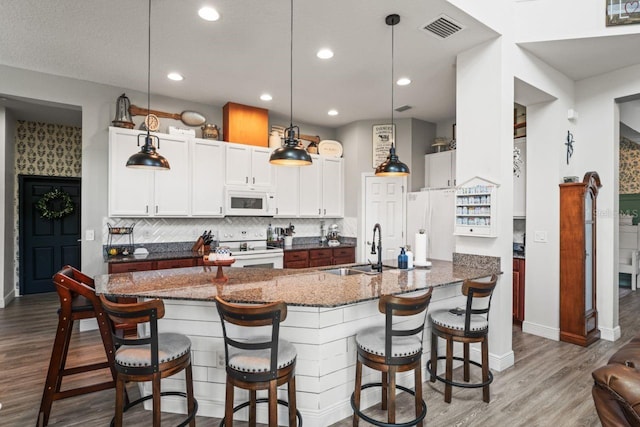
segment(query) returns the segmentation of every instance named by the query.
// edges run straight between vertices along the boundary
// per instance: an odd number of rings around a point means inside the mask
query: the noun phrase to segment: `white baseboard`
[[[15,293],[15,289],[12,289],[9,293],[0,298],[0,308],[4,308],[14,300],[16,296]]]
[[[605,328],[601,326],[599,326],[599,327],[601,334],[601,338],[608,341],[613,341],[611,342],[618,340],[621,336],[621,330],[619,325],[613,328]]]
[[[546,326],[526,321],[524,321],[522,325],[522,332],[527,333],[556,341],[560,341],[559,340],[560,333],[559,328],[553,328]]]

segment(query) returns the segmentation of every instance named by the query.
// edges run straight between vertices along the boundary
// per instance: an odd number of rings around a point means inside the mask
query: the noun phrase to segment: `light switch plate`
[[[534,236],[534,242],[542,242],[546,243],[547,241],[547,232],[545,231],[535,231]]]
[[[95,238],[95,233],[93,229],[88,229],[90,230],[86,230],[85,236],[85,240],[88,241],[93,241]]]

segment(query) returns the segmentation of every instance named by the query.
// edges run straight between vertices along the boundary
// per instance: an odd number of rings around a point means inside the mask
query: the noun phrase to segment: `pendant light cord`
[[[290,126],[292,132],[293,130],[293,33],[294,19],[293,4],[293,0],[291,0],[290,5],[291,5],[290,22]]]
[[[147,117],[150,113],[150,73],[151,51],[151,0],[149,0],[148,5],[148,46],[147,81],[147,108],[148,112]],[[146,126],[147,130],[147,137],[151,136],[150,135],[150,131],[149,126]]]
[[[392,30],[391,43],[391,83],[392,81],[391,90],[391,111],[392,133],[392,147],[396,146],[395,145],[395,137],[394,114],[394,81],[393,83],[394,77],[394,30],[395,24],[391,25]]]

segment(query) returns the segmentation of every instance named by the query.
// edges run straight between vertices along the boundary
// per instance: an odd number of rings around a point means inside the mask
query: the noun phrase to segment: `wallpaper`
[[[640,165],[640,145],[626,138],[622,137],[620,142],[619,177],[619,194],[633,194],[640,193]]]
[[[19,214],[18,210],[19,196],[18,175],[62,176],[69,177],[80,177],[82,164],[82,128],[68,126],[18,120],[16,124],[16,132],[14,141],[15,153],[15,170],[14,177],[15,183],[14,206],[14,242],[16,270],[15,275],[15,282],[16,290],[18,289],[19,267]]]

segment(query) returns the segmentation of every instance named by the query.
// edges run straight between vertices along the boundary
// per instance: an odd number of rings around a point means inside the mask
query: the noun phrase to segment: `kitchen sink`
[[[356,270],[349,268],[334,268],[332,269],[327,269],[322,271],[326,273],[342,276],[359,275],[366,273],[365,272]]]

